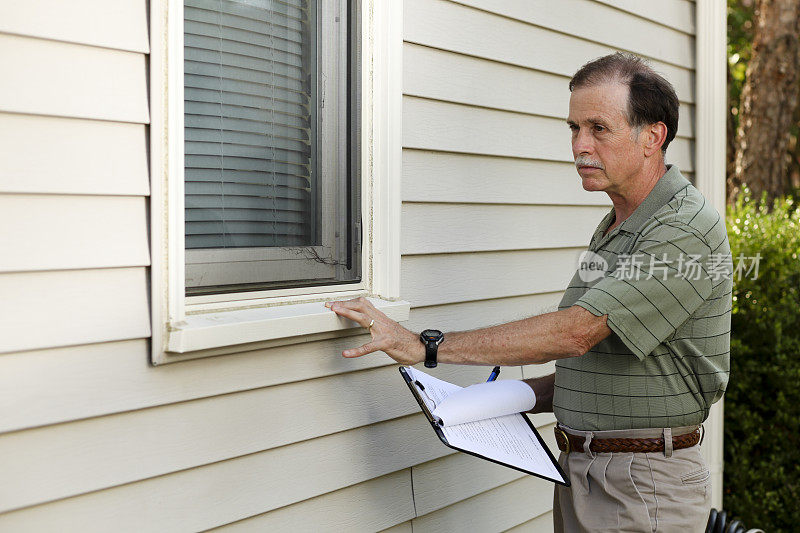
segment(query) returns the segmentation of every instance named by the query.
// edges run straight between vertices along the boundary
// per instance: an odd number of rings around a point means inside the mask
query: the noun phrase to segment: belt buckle
[[[557,438],[560,435],[563,439],[565,444],[565,448],[564,453],[569,454],[571,451],[570,441],[568,436],[566,432],[560,427],[556,426],[555,430]]]

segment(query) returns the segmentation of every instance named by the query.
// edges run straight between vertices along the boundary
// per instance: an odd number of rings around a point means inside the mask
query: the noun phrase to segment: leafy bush
[[[778,200],[769,211],[764,201],[753,201],[746,190],[735,205],[728,208],[727,218],[729,239],[735,268],[738,256],[751,257],[760,254],[758,276],[753,280],[754,272],[734,273],[730,381],[725,398],[724,466],[724,508],[730,513],[740,516],[749,527],[758,527],[768,531],[794,531],[800,522],[800,378],[800,212],[791,198]]]

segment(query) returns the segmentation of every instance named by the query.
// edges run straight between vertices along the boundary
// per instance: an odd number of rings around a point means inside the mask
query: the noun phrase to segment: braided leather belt
[[[588,448],[593,452],[597,453],[640,452],[657,452],[664,451],[664,438],[615,438],[593,439]],[[556,440],[559,450],[568,453],[575,451],[583,453],[585,437],[569,434],[557,426],[554,428]],[[686,448],[696,445],[701,439],[701,432],[699,428],[692,432],[673,437],[673,450]]]

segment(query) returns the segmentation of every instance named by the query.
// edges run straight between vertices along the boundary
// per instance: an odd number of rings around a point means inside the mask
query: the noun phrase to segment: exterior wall
[[[360,530],[425,531],[482,530],[549,531],[552,486],[545,482],[447,449],[434,437],[387,356],[342,360],[340,351],[368,338],[350,336],[153,367],[149,366],[148,214],[148,180],[147,1],[105,0],[14,2],[0,0],[0,152],[0,216],[9,230],[0,235],[0,329],[0,530],[196,530],[225,526],[231,530]],[[579,253],[610,204],[605,196],[581,191],[571,161],[566,118],[568,76],[584,62],[618,48],[642,53],[676,85],[682,104],[682,125],[668,157],[685,171],[693,170],[694,4],[685,0],[658,2],[569,0],[553,11],[551,2],[524,0],[405,0],[402,267],[402,297],[414,304],[409,328],[469,329],[514,319],[555,308]],[[485,379],[488,368],[440,367],[435,375],[464,384]],[[529,377],[551,371],[552,365],[503,369],[503,378]],[[552,415],[538,415],[534,420],[551,446]]]

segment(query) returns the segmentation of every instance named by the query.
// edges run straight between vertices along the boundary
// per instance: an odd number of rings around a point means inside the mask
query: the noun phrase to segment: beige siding
[[[691,35],[695,35],[695,9],[694,0],[661,0],[657,9],[639,0],[596,0],[602,3],[628,13],[636,15],[652,22],[678,30]]]
[[[337,337],[278,347],[250,346],[247,352],[154,367],[149,365],[148,217],[149,193],[147,130],[149,118],[147,80],[148,26],[146,0],[104,0],[1,2],[0,45],[0,214],[10,231],[0,236],[0,295],[0,456],[15,460],[0,462],[0,530],[161,531],[206,529],[328,531],[549,531],[552,486],[536,478],[452,451],[438,442],[400,381],[395,365],[386,355],[347,361],[338,354],[368,336]],[[640,2],[571,0],[555,10],[545,0],[404,0],[402,296],[413,303],[409,328],[472,329],[555,309],[576,258],[609,205],[606,197],[583,192],[574,173],[565,123],[568,76],[585,61],[618,48],[646,54],[675,84],[682,102],[682,123],[669,157],[687,171],[693,168],[694,5],[686,0],[671,0],[651,6]],[[435,374],[464,385],[485,379],[486,367],[440,367]],[[552,364],[503,369],[503,378],[530,377],[552,371]],[[552,414],[533,417],[552,448]]]
[[[57,194],[118,195],[145,196],[149,194],[149,185],[147,165],[148,152],[146,125],[79,119],[0,113],[0,186],[4,193],[13,192]],[[42,156],[45,149],[47,157]]]
[[[490,60],[534,69],[569,77],[583,64],[589,60],[618,50],[610,42],[615,34],[624,33],[619,31],[620,26],[604,24],[606,40],[594,41],[581,38],[581,29],[576,29],[573,35],[502,16],[447,0],[405,0],[404,6],[405,40],[413,43]],[[675,86],[681,102],[694,102],[694,76],[691,68],[694,58],[686,58],[683,66],[674,65],[652,57],[654,67],[665,74]],[[556,10],[565,20],[576,16],[577,12]],[[662,25],[652,24],[653,32],[663,29]],[[580,5],[588,8],[593,0],[585,0]],[[652,13],[658,13],[658,7],[653,4]]]
[[[3,74],[3,82],[0,86],[0,111],[19,113],[95,119],[124,122],[143,123],[149,121],[146,78],[146,58],[144,54],[20,36],[0,34],[0,70]]]
[[[571,279],[580,249],[562,249],[491,252],[476,252],[461,254],[446,254],[407,256],[403,260],[402,289],[405,298],[417,305],[424,306],[488,299],[562,290]]]
[[[525,476],[516,480],[455,503],[449,506],[415,518],[412,522],[415,531],[435,532],[440,531],[467,531],[500,532],[532,519],[547,512],[552,506],[552,483],[530,476]]]
[[[410,468],[341,489],[216,529],[221,533],[229,533],[255,531],[299,531],[339,533],[343,531],[369,533],[381,530],[388,526],[392,527],[399,523],[404,524],[414,516],[414,502],[412,498],[412,489]]]
[[[595,227],[594,221],[603,217],[607,211],[606,207],[577,206],[570,212],[558,206],[475,204],[431,203],[409,203],[405,204],[402,215],[405,219],[426,221],[426,226],[409,227],[401,235],[401,249],[404,254],[425,254],[550,248],[567,247],[579,247],[585,244],[587,234],[591,234]],[[431,227],[439,228],[434,232],[429,231]]]
[[[88,493],[37,507],[30,507],[0,515],[0,529],[12,531],[39,531],[58,530],[66,516],[83,531],[195,531],[230,523],[391,473],[447,454],[451,450],[440,445],[421,413],[410,416],[321,437],[257,453],[250,454],[100,491]],[[194,444],[187,440],[183,448]]]
[[[558,9],[553,9],[553,4],[548,0],[460,0],[459,3],[533,25],[618,49],[632,51],[651,58],[660,62],[690,69],[694,67],[694,40],[692,36],[664,25],[655,25],[648,21],[637,17],[633,17],[610,6],[584,0],[560,0]],[[626,31],[608,31],[612,28],[624,28]]]
[[[12,0],[0,0],[0,10],[3,14],[0,24],[0,32],[91,45],[99,47],[145,53],[149,50],[147,30],[147,2],[140,0],[85,0],[70,2],[59,0],[27,0],[23,2]]]
[[[381,529],[382,533],[413,533],[413,528],[411,520],[398,524],[395,526],[382,530]]]
[[[553,531],[552,512],[547,512],[533,519],[518,525],[506,531],[509,533],[547,533]]]
[[[2,299],[0,310],[0,353],[144,337],[150,334],[146,273],[143,267],[0,273],[0,292]]]
[[[0,259],[0,272],[97,268],[149,264],[145,198],[132,196],[80,196],[10,194],[0,197],[0,227],[14,228],[14,232],[0,233],[0,247],[4,252]]]

